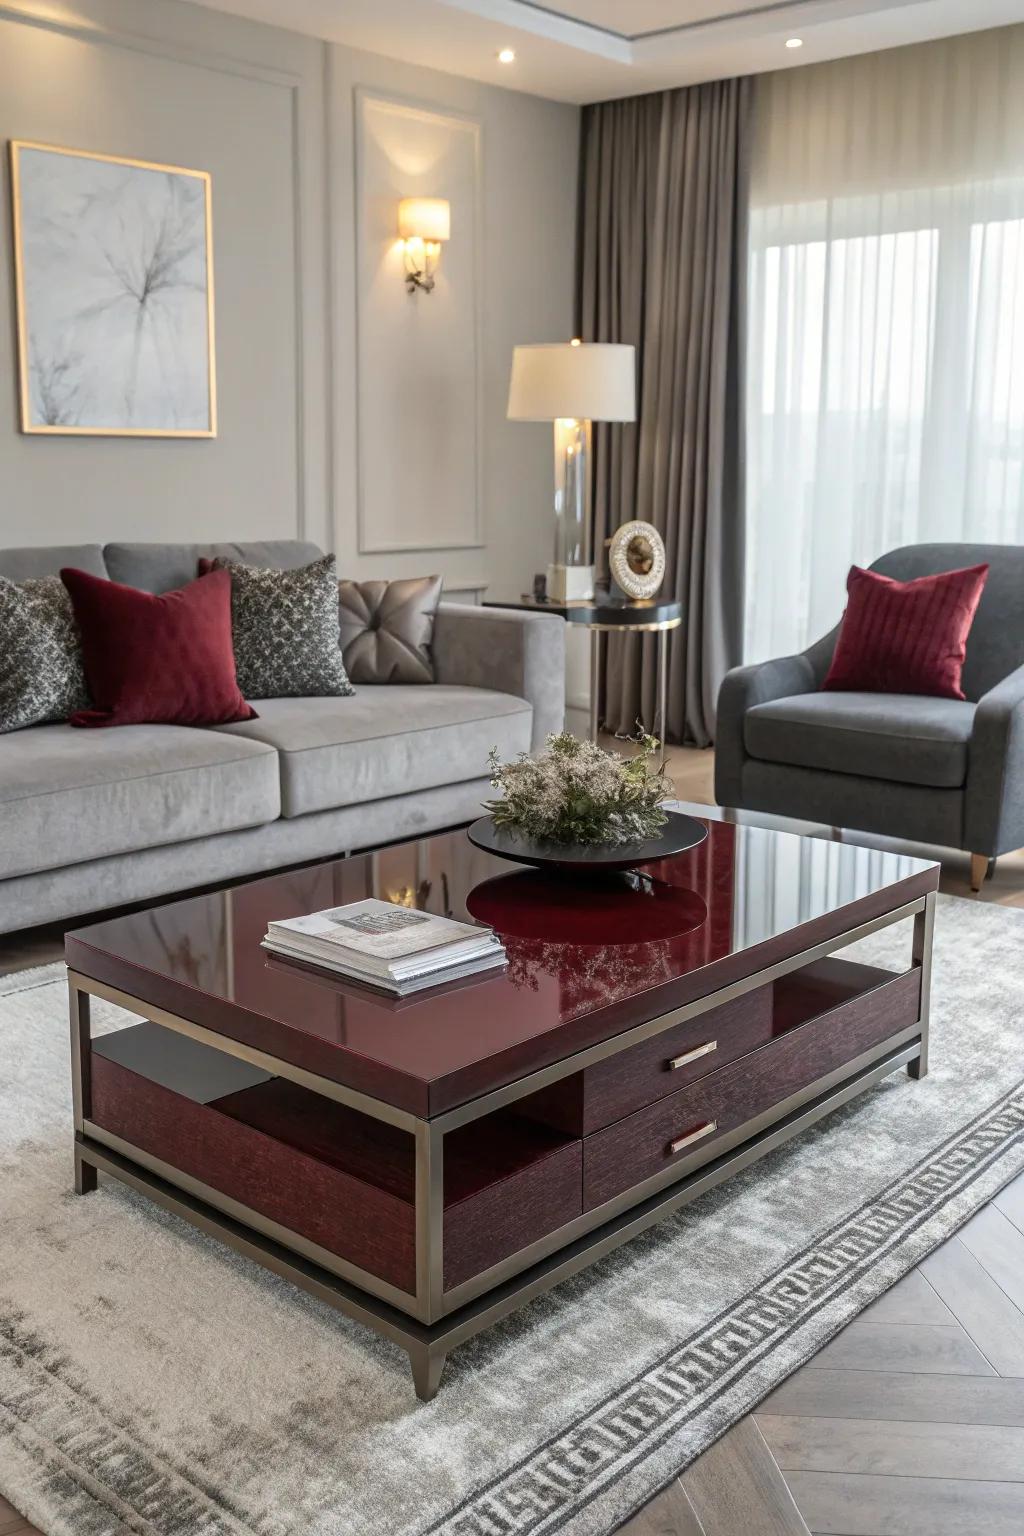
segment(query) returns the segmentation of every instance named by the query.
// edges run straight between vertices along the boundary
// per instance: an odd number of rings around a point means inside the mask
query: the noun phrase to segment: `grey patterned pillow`
[[[13,582],[0,576],[0,734],[39,724],[66,721],[71,713],[90,706],[78,633],[70,598],[58,575]]]
[[[210,568],[230,570],[232,581],[232,631],[238,686],[245,698],[262,699],[297,696],[348,696],[354,693],[346,673],[339,644],[336,557],[329,555],[297,571],[260,568],[216,558]]]
[[[435,617],[443,586],[440,575],[397,580],[343,581],[339,582],[340,640],[346,670],[352,682],[372,684],[401,683],[433,683],[435,678],[431,647]]]

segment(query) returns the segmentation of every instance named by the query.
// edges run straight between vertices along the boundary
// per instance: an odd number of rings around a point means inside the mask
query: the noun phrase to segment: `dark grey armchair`
[[[735,669],[727,675],[719,692],[714,790],[721,805],[801,818],[971,851],[971,886],[977,890],[999,854],[1024,846],[1024,547],[947,542],[904,547],[883,556],[870,568],[901,580],[988,561],[991,569],[968,640],[963,680],[966,701],[910,695],[822,691],[839,627],[798,655]]]

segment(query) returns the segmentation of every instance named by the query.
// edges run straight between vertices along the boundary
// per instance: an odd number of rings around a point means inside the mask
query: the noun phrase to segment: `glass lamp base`
[[[547,596],[550,601],[564,603],[590,600],[594,597],[595,570],[593,565],[562,565],[552,563],[547,567]]]

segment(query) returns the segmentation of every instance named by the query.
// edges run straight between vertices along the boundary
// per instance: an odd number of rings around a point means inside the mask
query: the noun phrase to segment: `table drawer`
[[[588,1135],[610,1124],[741,1057],[772,1038],[772,987],[767,985],[670,1028],[653,1037],[616,1054],[532,1096],[525,1104],[532,1116],[571,1135]]]
[[[592,1209],[667,1168],[713,1149],[717,1140],[917,1021],[921,977],[918,969],[899,975],[831,958],[775,983],[775,1013],[786,1032],[752,1052],[584,1140],[584,1209]],[[846,1000],[798,1024],[789,1023],[809,997],[817,1004],[838,994]]]

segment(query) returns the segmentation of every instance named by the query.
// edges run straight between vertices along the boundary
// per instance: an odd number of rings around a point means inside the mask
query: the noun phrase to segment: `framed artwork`
[[[216,436],[214,305],[210,175],[203,171],[12,140],[11,171],[22,431],[37,434],[174,437]]]

